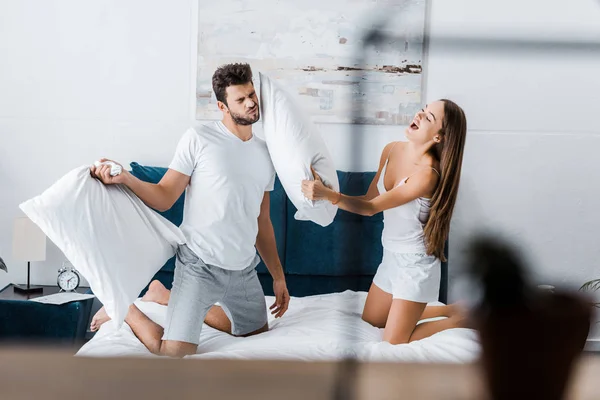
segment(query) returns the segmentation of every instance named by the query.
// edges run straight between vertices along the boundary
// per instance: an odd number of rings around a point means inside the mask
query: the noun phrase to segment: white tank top
[[[382,244],[384,248],[392,252],[399,253],[426,253],[426,248],[424,238],[424,227],[429,217],[430,207],[430,199],[421,197],[400,206],[383,211],[384,215],[384,227],[382,235]],[[382,194],[386,192],[384,181],[385,174],[389,159],[389,155],[383,168],[379,179],[377,185],[379,193]],[[402,179],[397,186],[403,186],[410,177],[409,176]],[[439,171],[433,170],[439,175]]]

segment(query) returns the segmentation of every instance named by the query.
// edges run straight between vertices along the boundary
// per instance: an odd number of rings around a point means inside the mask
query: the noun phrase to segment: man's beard
[[[230,114],[233,121],[238,125],[247,126],[247,125],[251,125],[255,123],[259,120],[260,116],[260,113],[257,109],[256,117],[250,117],[242,116],[241,114],[237,114],[233,112],[230,110]]]

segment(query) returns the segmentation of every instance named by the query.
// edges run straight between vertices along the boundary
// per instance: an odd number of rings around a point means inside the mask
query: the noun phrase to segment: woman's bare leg
[[[410,338],[410,341],[420,340],[433,335],[437,333],[448,329],[459,328],[466,328],[470,327],[467,321],[466,315],[456,314],[446,319],[435,321],[422,323],[416,327]]]
[[[440,317],[451,317],[456,314],[463,312],[459,304],[449,304],[451,305],[431,306],[427,306],[424,311],[420,319],[421,320]]]
[[[376,327],[381,328],[385,327],[392,302],[392,295],[384,291],[373,283],[369,290],[362,315],[362,319],[367,322]]]
[[[408,343],[416,340],[420,340],[447,329],[468,327],[467,313],[462,310],[459,305],[439,306],[435,306],[425,307],[425,303],[419,303],[397,299],[393,299],[384,333],[384,340],[394,344]],[[437,317],[449,317],[442,320],[427,322],[417,325],[418,320],[432,318]]]
[[[383,340],[393,344],[401,344],[410,342],[413,333],[417,324],[421,318],[426,307],[426,303],[421,303],[398,299],[393,299],[392,301],[384,331]]]
[[[391,294],[384,291],[373,283],[370,288],[365,304],[362,316],[363,320],[378,328],[385,328],[392,304],[393,299]],[[451,317],[456,314],[462,313],[460,306],[455,304],[450,305],[436,306],[426,306],[419,320],[440,317]]]

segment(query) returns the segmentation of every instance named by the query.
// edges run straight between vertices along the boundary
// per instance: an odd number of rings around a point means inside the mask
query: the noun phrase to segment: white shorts
[[[373,283],[385,292],[392,294],[393,299],[399,299],[422,303],[426,303],[438,301],[441,275],[441,261],[437,257],[428,255],[423,253],[395,253],[384,249],[383,259],[373,279]]]

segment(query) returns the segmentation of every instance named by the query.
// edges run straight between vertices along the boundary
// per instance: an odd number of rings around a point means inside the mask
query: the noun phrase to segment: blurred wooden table
[[[112,400],[121,398],[134,399],[271,399],[285,400],[306,399],[314,400],[334,398],[334,387],[338,373],[343,370],[340,363],[325,362],[321,363],[274,361],[214,360],[178,360],[159,358],[138,358],[98,359],[74,357],[63,353],[46,349],[0,349],[0,398],[13,399],[52,398],[61,399],[78,398]],[[409,364],[383,363],[356,363],[355,375],[345,376],[342,382],[355,390],[356,396],[347,399],[478,399],[485,399],[481,377],[477,365]],[[586,357],[581,360],[568,398],[574,400],[600,399],[600,357]]]

